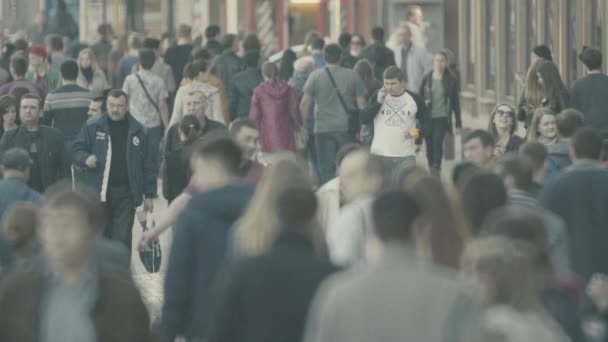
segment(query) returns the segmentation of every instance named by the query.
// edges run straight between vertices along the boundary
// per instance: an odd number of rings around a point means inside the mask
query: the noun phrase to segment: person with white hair
[[[408,25],[398,29],[392,39],[394,42],[392,48],[395,58],[396,65],[402,72],[403,78],[406,82],[406,89],[413,92],[418,93],[423,79],[426,74],[432,70],[432,59],[429,59],[427,52],[424,48],[420,48],[414,43],[412,32]]]

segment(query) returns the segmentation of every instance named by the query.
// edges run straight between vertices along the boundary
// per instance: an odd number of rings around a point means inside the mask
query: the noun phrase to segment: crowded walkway
[[[517,103],[499,102],[490,112],[474,114],[461,107],[461,78],[455,53],[446,48],[430,51],[420,6],[411,6],[403,22],[388,33],[381,26],[364,33],[343,32],[336,41],[311,30],[302,49],[288,48],[271,57],[257,34],[238,35],[211,24],[199,38],[188,24],[179,24],[175,35],[151,36],[135,32],[119,37],[107,22],[98,26],[98,40],[64,46],[64,35],[56,32],[16,32],[0,41],[0,167],[0,341],[17,341],[303,341],[307,342],[398,341],[608,341],[608,106],[605,102],[608,78],[602,71],[603,52],[587,46],[577,55],[587,74],[571,84],[565,83],[547,45],[535,46]]]

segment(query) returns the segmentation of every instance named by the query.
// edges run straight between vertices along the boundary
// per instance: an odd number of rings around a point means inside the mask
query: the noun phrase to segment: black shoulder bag
[[[137,73],[135,73],[135,75],[144,91],[147,98],[151,103],[159,114],[160,116],[160,111],[159,107],[154,101],[150,95],[148,91],[143,82],[143,81]]]
[[[340,102],[344,110],[348,114],[349,126],[349,132],[354,136],[358,138],[360,128],[359,115],[360,110],[357,108],[349,109],[332,75],[328,67],[325,67],[325,70],[336,92]]]

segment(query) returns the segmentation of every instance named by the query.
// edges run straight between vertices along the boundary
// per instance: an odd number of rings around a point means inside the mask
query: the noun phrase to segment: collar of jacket
[[[128,111],[126,115],[126,116],[129,123],[129,134],[133,134],[139,132],[137,131],[143,130],[143,125],[141,124],[135,119],[133,117]],[[102,126],[106,132],[109,132],[109,115],[107,112],[105,113],[99,117],[99,122],[100,126]]]

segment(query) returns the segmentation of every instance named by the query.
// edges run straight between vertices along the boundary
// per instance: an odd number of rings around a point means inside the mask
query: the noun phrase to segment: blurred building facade
[[[459,56],[462,79],[462,100],[464,109],[475,114],[486,115],[498,103],[517,104],[522,88],[515,78],[515,73],[526,73],[530,63],[530,54],[535,45],[546,44],[552,51],[554,61],[560,69],[563,79],[569,87],[574,80],[585,75],[584,66],[576,58],[584,45],[599,48],[605,56],[608,55],[608,45],[605,41],[608,37],[608,1],[604,0],[460,0],[458,6],[459,28]]]

